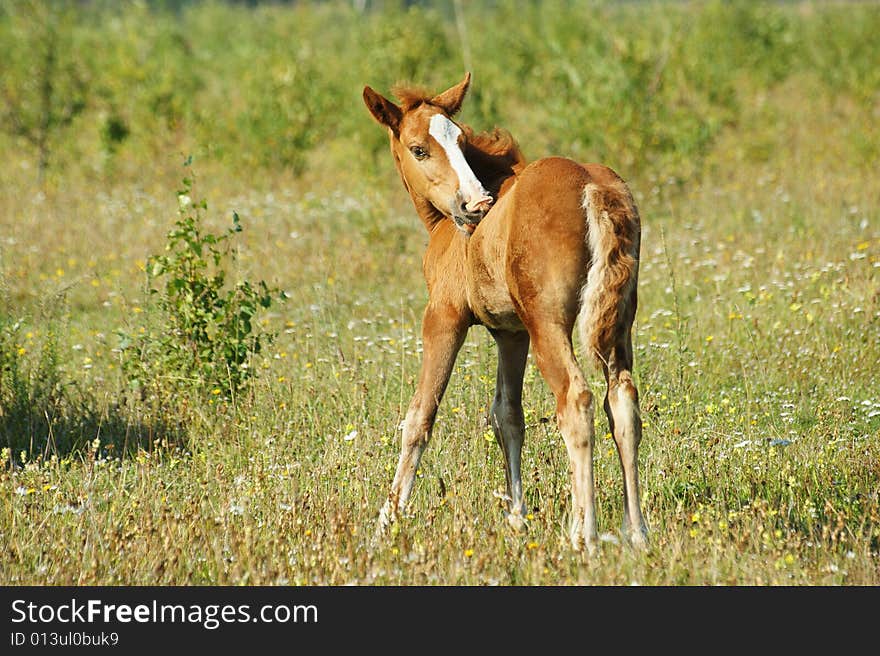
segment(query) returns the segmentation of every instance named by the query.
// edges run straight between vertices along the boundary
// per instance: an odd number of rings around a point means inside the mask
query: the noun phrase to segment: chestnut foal
[[[632,376],[633,358],[631,331],[637,305],[640,218],[629,189],[613,170],[598,164],[581,164],[557,156],[526,163],[514,140],[504,131],[478,135],[451,119],[460,109],[471,79],[468,72],[462,82],[435,96],[414,88],[395,88],[400,106],[366,86],[362,95],[373,117],[388,130],[392,155],[402,180],[430,237],[422,266],[430,296],[423,317],[423,358],[417,387],[403,425],[402,448],[389,496],[379,518],[383,529],[404,510],[457,354],[471,325],[482,324],[490,331],[498,346],[497,386],[491,409],[491,424],[504,456],[511,523],[521,526],[525,513],[521,476],[521,453],[525,429],[521,400],[524,370],[530,344],[539,370],[555,396],[558,425],[569,454],[573,508],[569,534],[574,548],[593,550],[598,540],[593,478],[594,399],[576,358],[571,336],[577,322],[583,347],[602,368],[607,384],[604,406],[617,448],[624,477],[624,535],[634,547],[646,545],[647,530],[640,505],[637,461],[641,430],[638,395]]]

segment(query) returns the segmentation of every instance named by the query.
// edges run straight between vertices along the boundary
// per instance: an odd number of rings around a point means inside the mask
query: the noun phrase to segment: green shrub
[[[167,235],[165,253],[150,256],[147,262],[147,288],[150,299],[146,306],[148,328],[135,334],[123,333],[121,344],[123,369],[129,377],[131,386],[149,388],[156,398],[172,405],[188,399],[179,395],[194,391],[233,400],[256,374],[251,362],[275,336],[257,324],[258,312],[269,308],[275,299],[284,299],[283,291],[268,286],[263,280],[254,283],[245,279],[230,282],[228,269],[237,261],[232,239],[242,229],[238,213],[233,213],[232,226],[219,235],[205,230],[204,220],[207,204],[205,200],[193,200],[193,177],[184,177],[182,189],[178,191],[179,217]]]

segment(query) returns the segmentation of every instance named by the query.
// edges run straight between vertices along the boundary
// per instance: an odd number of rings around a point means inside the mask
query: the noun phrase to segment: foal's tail
[[[608,363],[611,352],[620,339],[621,330],[628,329],[635,315],[640,239],[640,218],[634,200],[622,180],[612,185],[588,183],[584,189],[583,201],[587,222],[587,243],[592,257],[586,283],[581,292],[581,309],[579,317],[580,336],[586,350],[599,362]]]

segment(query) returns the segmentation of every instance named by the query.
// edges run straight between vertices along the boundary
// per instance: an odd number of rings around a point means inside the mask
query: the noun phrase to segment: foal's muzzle
[[[472,234],[477,225],[491,208],[494,201],[491,196],[479,196],[475,199],[465,200],[459,191],[456,195],[451,214],[454,221],[457,227],[468,234]]]

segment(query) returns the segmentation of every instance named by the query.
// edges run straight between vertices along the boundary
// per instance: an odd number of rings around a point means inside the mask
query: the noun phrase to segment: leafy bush
[[[187,175],[178,194],[179,218],[167,235],[165,253],[150,256],[147,263],[147,289],[152,300],[147,305],[147,321],[152,326],[134,335],[123,333],[120,345],[123,355],[122,363],[133,387],[150,387],[157,398],[174,404],[176,395],[193,390],[234,400],[256,373],[251,361],[275,337],[273,333],[262,330],[257,322],[257,313],[270,307],[275,299],[284,299],[284,293],[262,281],[253,283],[246,279],[229,283],[227,269],[237,260],[231,239],[242,230],[239,215],[233,212],[232,226],[217,236],[204,228],[205,200],[192,200],[193,178]]]

